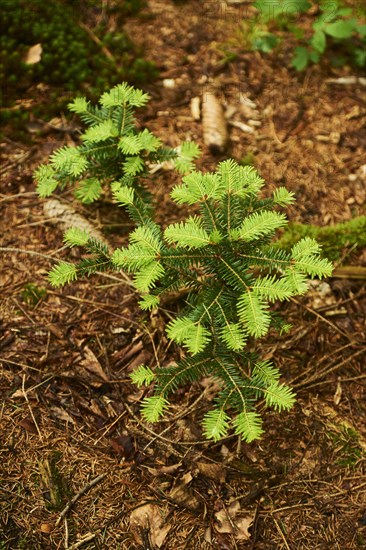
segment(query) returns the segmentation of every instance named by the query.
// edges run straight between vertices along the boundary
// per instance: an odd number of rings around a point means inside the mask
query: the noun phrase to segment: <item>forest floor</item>
[[[29,135],[26,143],[9,135],[1,144],[2,166],[0,189],[1,242],[0,367],[0,549],[156,549],[345,550],[365,548],[366,540],[366,285],[364,280],[331,278],[321,285],[314,283],[308,295],[280,306],[293,328],[287,336],[272,335],[259,343],[261,355],[279,365],[284,379],[295,388],[298,403],[285,415],[263,410],[266,432],[261,440],[246,445],[233,436],[217,443],[204,441],[199,423],[213,396],[209,379],[177,391],[167,419],[155,425],[146,425],[140,419],[139,404],[144,392],[131,384],[128,373],[141,363],[166,365],[179,355],[164,335],[165,312],[149,315],[139,310],[134,292],[121,277],[98,276],[54,291],[45,278],[55,259],[77,254],[63,249],[62,228],[43,211],[45,202],[36,195],[31,172],[58,146],[78,140],[75,131],[51,128],[41,121],[47,131]],[[146,87],[152,98],[137,119],[172,147],[189,138],[197,141],[204,151],[197,168],[212,170],[222,158],[251,159],[272,190],[281,183],[296,194],[297,201],[289,210],[290,220],[323,225],[344,221],[365,212],[365,158],[363,150],[366,87],[358,77],[346,84],[336,79],[358,75],[347,66],[336,70],[323,63],[299,73],[287,68],[288,50],[266,56],[247,50],[238,23],[251,14],[246,3],[152,0],[141,15],[128,21],[127,29],[132,38],[145,46],[147,59],[157,62],[161,79]],[[226,110],[230,132],[230,147],[223,157],[214,157],[202,142],[202,123],[191,114],[191,99],[204,96],[207,90],[216,92]],[[68,189],[58,196],[102,231],[113,248],[126,240],[128,221],[121,210],[106,200],[86,208],[77,203]],[[170,203],[169,192],[179,177],[170,170],[157,173],[156,187],[162,224],[180,216],[179,210]],[[349,252],[342,260],[349,265],[366,266],[366,254]],[[250,119],[256,121],[252,132],[242,131]],[[72,508],[64,508],[75,497]]]

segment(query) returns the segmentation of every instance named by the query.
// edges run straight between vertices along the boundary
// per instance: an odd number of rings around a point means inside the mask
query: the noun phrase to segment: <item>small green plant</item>
[[[302,239],[288,252],[277,249],[272,242],[276,230],[287,225],[286,217],[278,209],[294,202],[293,194],[280,186],[269,199],[260,198],[260,191],[264,182],[253,167],[239,165],[231,159],[220,163],[215,173],[192,172],[183,178],[183,183],[173,188],[171,195],[176,204],[198,207],[198,214],[170,225],[163,231],[141,205],[141,200],[132,187],[119,180],[112,184],[115,200],[127,208],[131,216],[139,225],[130,235],[129,246],[115,250],[111,255],[84,232],[74,228],[66,232],[65,241],[69,246],[85,246],[92,255],[84,260],[92,265],[96,260],[104,265],[133,272],[135,287],[141,295],[140,305],[143,310],[155,309],[167,293],[187,292],[185,308],[167,326],[167,336],[187,350],[187,357],[173,366],[152,368],[142,365],[130,376],[137,385],[154,383],[154,394],[142,402],[142,415],[149,422],[157,422],[169,406],[168,397],[180,386],[210,375],[221,385],[212,408],[202,420],[205,437],[217,440],[226,436],[230,427],[248,443],[262,435],[262,419],[256,408],[257,400],[264,399],[266,405],[278,411],[287,410],[293,405],[295,397],[290,387],[279,382],[280,372],[270,361],[261,359],[252,349],[256,339],[266,336],[271,328],[286,332],[290,327],[268,304],[307,292],[307,278],[329,276],[333,270],[331,264],[319,256],[320,246],[311,238]],[[59,286],[89,272],[87,263],[80,265],[63,262],[50,272],[51,285]]]
[[[250,39],[253,49],[268,53],[285,39],[286,33],[290,32],[300,44],[294,50],[294,55],[291,61],[291,66],[300,71],[304,69],[311,63],[318,63],[325,53],[329,53],[333,64],[342,65],[348,60],[361,67],[366,65],[366,28],[364,15],[357,13],[355,9],[348,7],[337,1],[332,2],[324,1],[311,3],[307,0],[294,0],[290,2],[279,0],[274,3],[267,2],[267,0],[257,0],[254,4],[260,14],[259,20],[250,26]],[[316,16],[312,21],[310,34],[301,23],[306,19],[300,18],[300,14],[308,14],[310,8],[316,8]],[[282,32],[282,37],[269,31],[268,25],[275,24]],[[294,16],[298,17],[300,24],[295,24],[293,20]],[[332,55],[333,51],[337,55]]]
[[[146,162],[161,162],[165,160],[172,160],[179,171],[184,173],[192,169],[192,162],[199,154],[198,146],[190,142],[183,143],[178,149],[163,148],[159,139],[146,129],[138,131],[134,117],[134,109],[145,105],[149,98],[148,94],[123,82],[102,95],[98,105],[93,105],[83,97],[76,98],[69,106],[70,111],[76,113],[88,127],[80,137],[82,144],[74,147],[65,146],[57,150],[50,158],[50,163],[41,165],[35,172],[38,192],[42,198],[51,195],[58,187],[63,188],[69,183],[74,187],[76,197],[83,203],[91,203],[101,196],[104,186],[116,181],[122,182],[124,186],[135,186],[136,196],[140,196],[140,208],[148,208],[148,200],[146,191],[136,183],[136,176],[142,176],[147,174]]]

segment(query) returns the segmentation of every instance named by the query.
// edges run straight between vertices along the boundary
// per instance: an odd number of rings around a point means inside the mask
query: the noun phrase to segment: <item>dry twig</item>
[[[43,443],[43,438],[39,427],[35,418],[27,396],[27,392],[25,389],[25,375],[23,375],[22,380],[22,391],[27,404],[33,421],[38,433],[40,439]]]
[[[55,527],[57,527],[69,511],[81,496],[82,496],[87,492],[94,486],[101,481],[107,476],[107,473],[104,473],[95,478],[84,486],[68,503],[65,507],[61,512],[59,517],[56,522]]]

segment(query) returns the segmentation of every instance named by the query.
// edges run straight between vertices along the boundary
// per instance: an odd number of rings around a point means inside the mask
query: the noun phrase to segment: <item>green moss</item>
[[[31,307],[35,307],[38,303],[46,297],[47,293],[46,289],[38,286],[32,283],[25,284],[21,293],[22,300]]]
[[[23,98],[26,91],[33,85],[43,83],[63,90],[58,96],[79,90],[87,90],[89,96],[98,95],[112,86],[122,81],[140,84],[156,77],[157,73],[155,66],[142,58],[142,51],[134,46],[125,32],[107,33],[106,24],[91,29],[100,40],[100,44],[89,35],[82,24],[91,9],[100,9],[101,2],[96,0],[79,3],[54,0],[47,2],[40,0],[6,0],[7,8],[2,15],[0,23],[0,73],[3,93],[1,99],[2,107],[11,107],[17,98]],[[118,7],[118,16],[124,18],[127,14],[134,13],[144,4],[140,1],[131,0]],[[39,62],[27,65],[24,60],[29,48],[39,43],[42,47],[42,54]],[[5,111],[4,122],[12,115]]]
[[[334,446],[334,450],[336,457],[336,461],[339,466],[351,468],[355,466],[357,462],[365,456],[365,454],[360,445],[359,438],[359,433],[351,427],[342,426],[339,432],[330,432],[329,437],[332,441]]]
[[[358,216],[346,222],[323,227],[294,223],[290,223],[280,239],[275,245],[281,248],[289,249],[303,237],[310,237],[316,239],[322,247],[323,252],[326,257],[332,261],[337,260],[344,254],[344,249],[356,250],[366,246],[366,216]]]
[[[248,151],[245,156],[241,159],[240,164],[240,165],[245,166],[255,166],[255,156],[253,152],[252,151]]]

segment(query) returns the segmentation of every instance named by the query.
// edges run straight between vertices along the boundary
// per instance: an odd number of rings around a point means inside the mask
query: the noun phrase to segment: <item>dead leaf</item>
[[[210,463],[198,462],[197,466],[199,473],[213,480],[221,483],[225,482],[226,475],[226,471],[221,464]]]
[[[37,429],[31,417],[27,417],[23,419],[19,422],[19,424],[20,426],[30,433],[35,434],[37,435],[38,433]]]
[[[107,376],[103,370],[101,365],[94,353],[88,346],[85,346],[83,350],[84,354],[84,358],[82,359],[81,364],[85,369],[94,374],[100,378],[105,381],[109,380]]]
[[[39,43],[29,48],[29,49],[24,59],[24,63],[30,65],[35,64],[40,62],[41,60],[43,49],[41,43]]]
[[[122,435],[109,440],[110,445],[119,456],[120,457],[129,460],[134,456],[135,452],[134,439],[129,435]]]
[[[67,411],[62,408],[55,406],[51,407],[50,408],[50,409],[58,419],[75,425],[75,421],[74,420],[67,412]]]
[[[21,397],[24,398],[24,391],[22,389],[18,389],[10,396],[13,398],[17,398]]]
[[[249,529],[252,524],[254,519],[253,516],[237,517],[241,510],[240,505],[238,501],[234,501],[227,509],[222,509],[215,513],[215,530],[220,533],[233,534],[237,540],[248,540],[251,536]]]
[[[143,544],[140,532],[144,530],[148,531],[150,540],[153,548],[161,548],[172,525],[164,523],[165,522],[161,508],[155,504],[146,504],[134,509],[130,515],[130,527],[135,539],[139,544]]]
[[[210,544],[212,544],[212,533],[211,526],[208,526],[205,530],[204,536],[204,540]]]
[[[168,475],[173,474],[182,466],[182,462],[180,462],[175,464],[167,466],[162,466],[158,468],[153,468],[146,466],[145,467],[151,474],[155,476],[162,475]]]
[[[246,517],[241,517],[236,519],[235,524],[236,529],[235,538],[239,540],[246,540],[250,539],[251,535],[249,531],[249,529],[253,523],[253,517],[248,516]]]
[[[169,495],[172,500],[178,504],[190,510],[195,511],[201,508],[201,503],[192,489],[188,488],[185,484],[180,484],[172,488]]]

